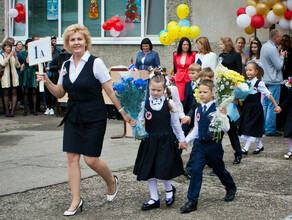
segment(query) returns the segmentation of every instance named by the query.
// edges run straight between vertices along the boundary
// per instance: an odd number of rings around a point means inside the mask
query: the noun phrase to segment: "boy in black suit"
[[[199,74],[201,70],[201,68],[200,64],[196,63],[194,63],[189,66],[189,76],[191,80],[192,81],[187,82],[185,86],[184,96],[184,100],[181,101],[183,106],[184,112],[187,115],[191,109],[193,104],[194,96],[194,91],[197,86],[198,88],[199,78]],[[187,136],[187,135],[193,126],[193,123],[189,123],[191,124],[183,124],[182,126],[185,136]]]

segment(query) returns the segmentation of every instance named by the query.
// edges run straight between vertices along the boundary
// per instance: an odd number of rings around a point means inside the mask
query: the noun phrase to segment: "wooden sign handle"
[[[44,92],[44,81],[42,80],[43,81],[39,81],[39,92]],[[39,74],[40,73],[44,73],[43,66],[43,64],[42,63],[38,63]]]

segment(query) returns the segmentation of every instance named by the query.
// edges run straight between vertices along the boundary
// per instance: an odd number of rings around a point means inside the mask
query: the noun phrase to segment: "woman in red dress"
[[[174,66],[174,73],[176,74],[175,78],[176,84],[177,87],[179,92],[180,100],[181,102],[184,98],[184,96],[185,84],[191,80],[189,76],[189,74],[188,69],[191,64],[195,62],[196,51],[195,53],[191,49],[191,43],[189,39],[185,37],[182,37],[180,41],[178,47],[177,52],[174,52],[173,56]]]

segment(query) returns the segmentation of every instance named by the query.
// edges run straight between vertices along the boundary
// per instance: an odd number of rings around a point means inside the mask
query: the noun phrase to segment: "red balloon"
[[[108,31],[112,28],[110,26],[109,28],[108,22],[104,22],[102,26],[102,28],[106,31]]]
[[[18,16],[22,19],[25,18],[25,11],[19,11],[19,12]]]
[[[20,23],[22,20],[23,19],[19,17],[19,14],[18,16],[14,18],[14,20],[16,23]]]
[[[120,32],[121,31],[125,28],[124,27],[123,23],[119,22],[117,22],[114,27],[115,30]]]
[[[114,21],[114,23],[120,22],[120,20],[118,16],[114,16],[110,19]]]
[[[284,15],[285,19],[290,20],[292,17],[292,11],[286,11]]]
[[[238,9],[237,12],[237,16],[241,15],[242,14],[246,14],[245,9],[247,8],[244,7],[242,7]]]
[[[114,20],[110,19],[106,21],[108,25],[110,28],[114,27],[114,23],[115,25]]]
[[[24,7],[21,3],[17,3],[15,6],[15,9],[19,11],[17,12],[23,11]]]
[[[258,29],[263,27],[265,22],[264,19],[264,17],[258,14],[257,14],[253,16],[252,16],[251,20],[251,24],[254,28]]]

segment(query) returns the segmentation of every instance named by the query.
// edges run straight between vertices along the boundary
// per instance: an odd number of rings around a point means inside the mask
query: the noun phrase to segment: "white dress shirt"
[[[77,78],[82,70],[84,66],[88,60],[90,56],[90,54],[87,50],[75,68],[75,66],[73,58],[73,55],[71,56],[69,60],[64,62],[61,69],[59,76],[58,84],[59,84],[63,85],[63,77],[64,65],[66,62],[70,62],[70,66],[69,73],[70,71],[69,78],[72,83],[74,83]],[[105,65],[101,59],[99,58],[97,58],[94,60],[93,71],[95,77],[101,84],[110,80],[111,80],[111,78],[107,69]]]
[[[190,144],[193,140],[198,138],[199,136],[199,130],[197,118],[196,115],[197,117],[197,110],[198,110],[197,108],[195,112],[194,123],[194,127],[192,131],[187,135],[186,140],[187,144]],[[204,110],[204,108],[205,104],[207,106],[206,111],[208,111],[208,110],[213,103],[215,103],[215,100],[213,100],[207,103],[203,103],[203,101],[201,105]],[[222,128],[223,132],[227,132],[228,130],[223,129]]]
[[[176,105],[172,99],[170,99],[169,102],[174,112],[170,111],[169,110],[170,114],[171,118],[170,117],[171,122],[171,126],[175,135],[179,142],[185,142],[185,138],[184,133],[181,127],[179,119],[179,112],[178,114]],[[161,97],[160,97],[158,101],[153,103],[153,100],[157,100],[158,99],[154,99],[150,94],[149,96],[150,106],[153,110],[158,111],[160,111],[163,106],[165,99],[166,99],[164,95]],[[141,111],[139,114],[138,120],[142,123],[145,119],[145,111]],[[145,109],[145,100],[142,104],[142,109]]]
[[[210,52],[206,54],[197,53],[196,56],[195,61],[196,63],[198,59],[200,59],[202,63],[201,66],[202,70],[203,69],[208,67],[211,68],[213,72],[214,72],[218,64],[218,60],[217,56],[214,52]]]
[[[172,99],[174,102],[176,106],[177,111],[179,115],[179,119],[181,119],[185,117],[183,106],[181,102],[179,97],[179,93],[177,87],[175,86],[168,86],[169,90],[170,88]]]

